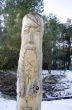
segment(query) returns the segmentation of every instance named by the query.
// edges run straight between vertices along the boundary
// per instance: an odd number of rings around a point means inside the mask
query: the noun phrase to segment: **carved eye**
[[[29,32],[28,28],[27,30],[26,28],[24,31],[25,34],[28,34]]]

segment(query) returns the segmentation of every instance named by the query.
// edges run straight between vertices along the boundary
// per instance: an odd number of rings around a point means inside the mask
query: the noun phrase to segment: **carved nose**
[[[31,33],[30,36],[29,43],[34,43],[33,33]]]

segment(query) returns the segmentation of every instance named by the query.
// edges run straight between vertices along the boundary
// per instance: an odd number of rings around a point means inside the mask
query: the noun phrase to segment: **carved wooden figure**
[[[41,106],[42,92],[41,94],[42,90],[42,81],[41,77],[42,69],[42,40],[44,28],[43,20],[41,16],[37,14],[31,13],[30,13],[25,16],[24,16],[22,24],[21,42],[21,46],[19,59],[18,63],[17,78],[17,110],[41,110]]]

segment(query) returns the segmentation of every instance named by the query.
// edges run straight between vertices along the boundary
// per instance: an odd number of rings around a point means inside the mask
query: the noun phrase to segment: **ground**
[[[72,99],[62,99],[60,100],[46,101],[42,101],[41,108],[41,110],[72,110]],[[12,98],[6,97],[3,95],[2,94],[0,91],[0,110],[16,110],[16,106],[17,104],[16,100],[11,97]],[[72,92],[72,71],[67,71],[65,72],[65,76],[62,80],[61,78],[61,82],[63,82],[65,84],[69,84],[69,86],[68,93],[70,91],[71,94]],[[60,71],[61,72],[58,71],[54,71],[53,70],[52,75],[55,74],[53,75],[57,74],[55,75],[60,74],[60,75],[63,74],[63,70],[62,72]],[[47,75],[47,71],[44,71],[44,75],[46,76]],[[61,87],[59,86],[58,86],[59,88]],[[63,95],[64,95],[64,94],[62,91]],[[72,96],[72,94],[69,95]],[[60,82],[59,84],[61,84]],[[9,83],[10,85],[10,82]],[[66,92],[67,94],[67,91]]]
[[[64,99],[66,100],[61,100],[47,101],[42,101],[41,108],[41,110],[72,110],[72,99]],[[0,110],[16,110],[16,104],[17,104],[15,100],[6,99],[2,97],[0,97]]]

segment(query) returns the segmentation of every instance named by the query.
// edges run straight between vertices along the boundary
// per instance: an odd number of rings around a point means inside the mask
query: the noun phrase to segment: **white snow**
[[[66,70],[66,73],[65,73],[67,77],[68,80],[71,81],[72,81],[72,71]]]
[[[56,87],[56,88],[60,90],[57,92],[56,90],[53,96],[55,97],[59,97],[72,96],[72,71],[70,70],[65,70],[67,71],[61,70],[51,70],[51,74],[48,73],[48,70],[46,70],[44,71],[43,69],[43,74],[42,72],[43,78],[50,75],[56,75],[54,76],[58,75],[62,75],[63,77],[57,82]],[[47,95],[45,92],[46,96],[48,96],[49,99],[49,95],[47,91]],[[65,89],[64,90],[64,88],[65,88]]]
[[[16,110],[16,101],[12,100],[8,100],[1,97],[0,100],[0,110]]]
[[[62,100],[48,101],[43,101],[42,103],[41,110],[72,110],[72,99],[65,99],[67,100]]]
[[[43,101],[41,105],[41,110],[72,110],[72,99],[65,99],[67,100],[62,100],[48,101]],[[16,101],[12,100],[5,99],[1,97],[0,100],[0,110],[16,110]]]

